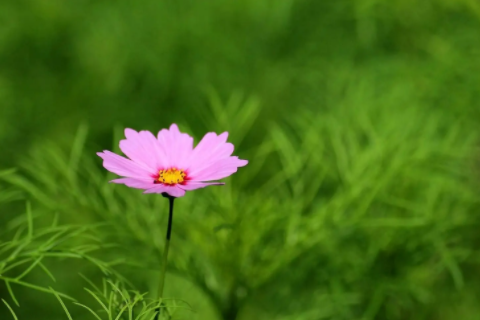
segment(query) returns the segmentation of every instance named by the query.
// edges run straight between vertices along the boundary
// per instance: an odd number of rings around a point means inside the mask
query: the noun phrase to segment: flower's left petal
[[[155,136],[150,131],[144,131],[136,132],[135,130],[127,128],[125,132],[126,139],[120,141],[119,145],[122,152],[132,160],[142,165],[155,171],[165,167],[166,158],[165,154]]]
[[[162,193],[166,193],[173,197],[181,197],[185,195],[185,190],[180,189],[177,185],[173,186],[163,185],[156,185],[156,186],[149,189],[144,192],[145,194],[152,193],[157,193],[161,194]]]
[[[117,179],[110,181],[112,183],[123,184],[127,186],[132,188],[143,189],[148,189],[154,187],[155,185],[152,180],[142,180],[131,178],[119,178],[121,179]]]
[[[106,150],[96,154],[103,159],[103,166],[108,170],[118,175],[131,178],[147,179],[152,177],[156,173],[143,166],[131,160],[125,158],[112,152]]]
[[[178,187],[184,190],[189,191],[214,185],[224,185],[224,183],[216,182],[209,182],[211,183],[203,182],[198,182],[188,181],[187,184],[183,185],[178,185]]]

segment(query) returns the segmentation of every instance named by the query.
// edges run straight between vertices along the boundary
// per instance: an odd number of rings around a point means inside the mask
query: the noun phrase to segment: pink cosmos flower
[[[221,185],[225,183],[212,182],[229,176],[236,172],[238,168],[247,165],[248,161],[231,155],[234,149],[233,144],[227,143],[228,131],[218,135],[212,132],[207,133],[194,149],[193,144],[193,138],[185,133],[181,133],[176,124],[172,124],[169,129],[162,129],[156,137],[149,131],[137,131],[130,129],[125,129],[126,140],[120,140],[120,149],[129,159],[107,150],[97,153],[103,160],[103,166],[108,170],[122,177],[111,181],[115,183],[124,184],[129,187],[147,190],[143,193],[165,193],[173,197],[184,197],[185,192],[212,185]]]

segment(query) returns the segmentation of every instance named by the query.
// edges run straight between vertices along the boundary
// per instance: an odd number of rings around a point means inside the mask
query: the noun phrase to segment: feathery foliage
[[[168,208],[164,198],[108,183],[114,176],[103,171],[95,152],[116,147],[125,127],[156,131],[174,122],[198,139],[205,131],[229,131],[238,155],[251,163],[222,187],[200,190],[177,201],[166,292],[173,319],[265,319],[294,320],[342,319],[443,320],[479,318],[480,310],[476,298],[480,293],[480,234],[479,105],[480,89],[479,3],[469,0],[430,0],[419,3],[408,0],[272,1],[163,1],[71,2],[31,0],[0,2],[0,20],[9,27],[0,29],[0,147],[3,151],[0,165],[18,170],[0,170],[0,214],[1,254],[0,318],[37,319],[149,319],[155,316],[155,297]],[[28,215],[12,215],[24,211],[25,200],[32,205]],[[79,272],[86,273],[88,287],[83,279],[70,280]],[[77,306],[62,294],[76,298]]]

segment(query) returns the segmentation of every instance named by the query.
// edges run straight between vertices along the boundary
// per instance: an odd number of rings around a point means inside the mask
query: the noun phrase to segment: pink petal
[[[157,185],[154,187],[150,188],[144,192],[145,194],[152,193],[160,193],[158,194],[164,193],[168,193],[170,196],[175,197],[181,197],[185,195],[185,190],[183,190],[176,185],[172,186],[164,185]]]
[[[192,152],[193,148],[193,138],[187,134],[180,132],[176,124],[172,124],[168,130],[164,129],[159,132],[157,137],[158,141],[161,146],[165,150],[167,157],[167,163],[166,167],[176,167],[180,169],[184,169],[188,167],[190,156]]]
[[[108,170],[118,175],[126,177],[142,179],[147,179],[151,177],[155,172],[142,164],[133,161],[125,158],[121,156],[107,150],[105,150],[96,154],[103,159],[103,166]]]
[[[132,160],[149,168],[155,172],[164,167],[166,163],[166,159],[165,150],[162,150],[160,145],[154,135],[148,131],[143,131],[137,132],[134,130],[126,128],[125,133],[126,139],[120,141],[120,148],[124,154],[128,156]]]
[[[116,179],[109,182],[120,184],[123,184],[127,186],[132,188],[143,189],[149,189],[155,186],[154,182],[153,184],[153,179],[150,179],[150,181],[131,178],[119,178],[121,179]]]
[[[192,181],[188,181],[186,185],[178,185],[179,187],[180,188],[184,190],[189,191],[197,189],[202,188],[213,185],[224,185],[224,183],[214,182],[207,183],[201,182]]]
[[[234,150],[234,146],[230,143],[225,143],[228,136],[227,132],[221,133],[223,134],[217,136],[216,134],[211,132],[206,134],[193,151],[191,157],[191,164],[189,168],[189,174],[196,175],[200,171],[204,169],[214,163],[222,159],[228,158],[232,154]]]
[[[231,175],[237,171],[238,167],[242,167],[248,164],[247,160],[238,159],[238,157],[227,157],[229,158],[219,160],[219,161],[213,163],[199,171],[194,174],[189,173],[189,177],[197,181],[204,181],[217,180],[222,179]]]

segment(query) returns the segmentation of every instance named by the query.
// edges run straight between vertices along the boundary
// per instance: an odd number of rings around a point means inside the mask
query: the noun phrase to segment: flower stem
[[[160,275],[158,295],[158,299],[161,301],[163,297],[163,293],[165,280],[166,269],[167,265],[169,248],[171,235],[173,215],[174,199],[176,198],[169,196],[163,195],[169,199],[169,214],[167,230],[166,239],[164,247],[162,262]],[[161,312],[161,308],[159,308],[158,313],[155,319],[157,319]],[[164,305],[162,301],[160,305]]]

